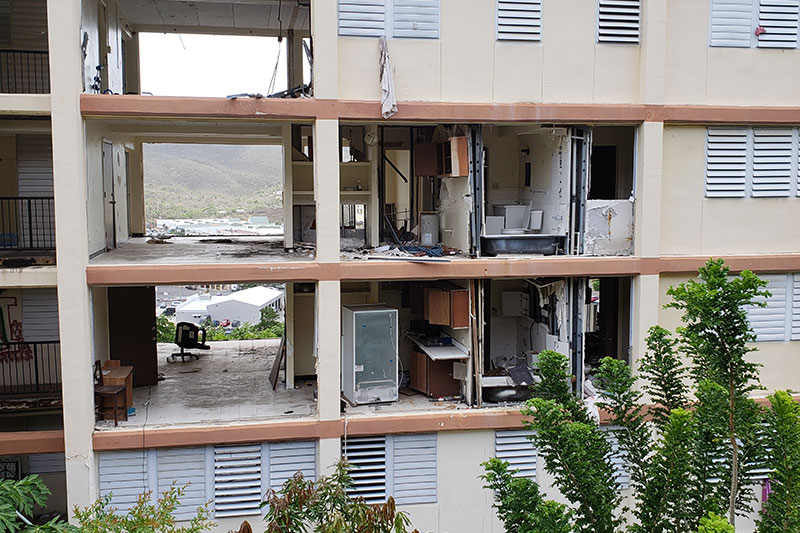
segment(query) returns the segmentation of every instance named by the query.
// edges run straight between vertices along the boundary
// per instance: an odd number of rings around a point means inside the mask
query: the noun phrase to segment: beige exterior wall
[[[789,106],[797,104],[797,86],[800,81],[800,74],[794,66],[800,58],[800,50],[782,50],[709,47],[709,20],[710,2],[694,0],[669,0],[667,19],[666,74],[665,101],[671,103]]]
[[[704,189],[705,171],[705,143],[706,129],[702,127],[665,127],[664,134],[663,172],[661,212],[661,255],[716,255],[794,253],[800,252],[800,241],[797,237],[796,229],[800,223],[800,198],[706,198]]]
[[[596,44],[596,0],[575,0],[571,2],[543,2],[542,43],[497,41],[495,34],[495,3],[482,0],[441,0],[440,39],[388,39],[398,100],[464,102],[579,102],[620,103],[638,101],[640,46]],[[378,38],[338,37],[338,97],[345,99],[379,100]]]
[[[758,342],[751,345],[758,350],[749,355],[750,360],[764,365],[760,370],[761,382],[765,390],[757,395],[763,396],[780,389],[788,389],[797,390],[797,385],[800,381],[800,360],[797,356],[798,349],[800,349],[800,341],[788,341],[786,342]],[[681,325],[679,311],[672,309],[663,309],[663,305],[671,302],[671,298],[665,294],[668,288],[687,280],[686,276],[662,276],[660,280],[659,295],[659,310],[658,323],[669,330],[674,332],[676,327]]]

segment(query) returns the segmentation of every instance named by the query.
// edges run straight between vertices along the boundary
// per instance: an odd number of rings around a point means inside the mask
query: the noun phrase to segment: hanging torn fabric
[[[382,37],[379,39],[380,47],[380,72],[381,94],[381,105],[382,115],[385,120],[398,113],[392,69],[386,38]]]

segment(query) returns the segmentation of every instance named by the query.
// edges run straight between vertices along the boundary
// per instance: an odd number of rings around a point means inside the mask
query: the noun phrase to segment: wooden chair
[[[101,363],[98,359],[94,366],[95,396],[95,403],[98,414],[103,417],[107,414],[112,415],[116,427],[120,419],[126,421],[127,417],[126,395],[124,386],[120,385],[109,386],[103,385],[103,377]]]

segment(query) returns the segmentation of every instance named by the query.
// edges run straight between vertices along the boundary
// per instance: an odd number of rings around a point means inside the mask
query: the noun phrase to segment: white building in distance
[[[284,309],[285,291],[270,287],[258,286],[223,296],[213,296],[209,294],[199,294],[191,297],[176,308],[176,322],[185,322],[202,323],[207,317],[212,321],[221,321],[228,320],[235,322],[255,324],[260,321],[262,308],[271,307],[279,313]]]

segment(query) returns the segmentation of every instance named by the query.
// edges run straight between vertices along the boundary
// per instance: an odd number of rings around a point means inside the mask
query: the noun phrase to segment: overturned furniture
[[[180,352],[172,353],[167,359],[175,361],[179,356],[184,363],[186,357],[199,359],[199,355],[185,351],[194,349],[207,350],[211,348],[206,344],[206,330],[192,323],[186,322],[179,322],[176,326],[175,343],[180,348]]]

